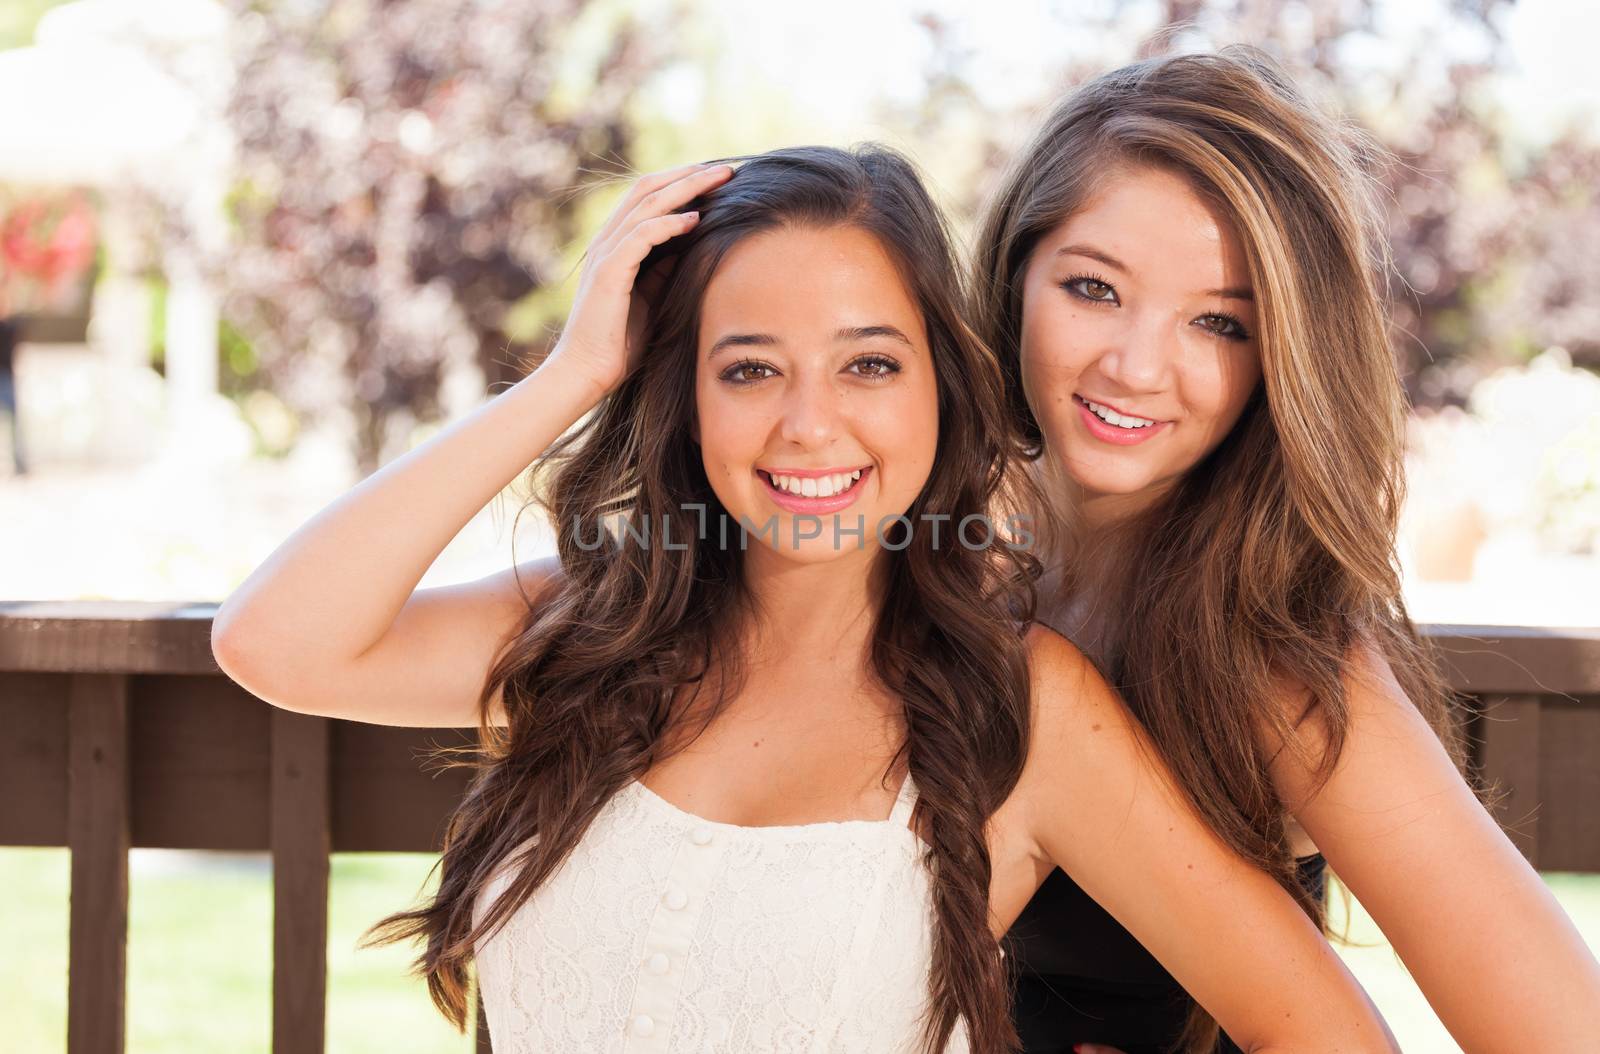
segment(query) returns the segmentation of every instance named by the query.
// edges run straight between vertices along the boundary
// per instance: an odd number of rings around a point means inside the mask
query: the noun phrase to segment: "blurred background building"
[[[1600,7],[1582,0],[897,0],[769,5],[726,0],[71,0],[7,0],[0,8],[0,394],[11,362],[16,406],[0,430],[0,599],[221,600],[293,528],[359,479],[519,377],[546,350],[571,298],[582,247],[631,172],[803,142],[887,141],[915,155],[964,234],[1005,161],[1051,101],[1076,81],[1145,54],[1247,41],[1275,53],[1321,99],[1373,132],[1394,157],[1381,173],[1397,270],[1393,301],[1397,351],[1416,410],[1403,554],[1413,615],[1426,622],[1600,626],[1600,62]],[[428,573],[426,586],[482,575],[548,544],[540,523],[508,520],[509,497],[474,520]],[[1419,1006],[1425,1044],[1407,1049],[1453,1049]],[[1600,887],[1574,892],[1600,920]]]

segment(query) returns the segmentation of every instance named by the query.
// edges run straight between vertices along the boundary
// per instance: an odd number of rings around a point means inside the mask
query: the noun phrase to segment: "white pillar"
[[[168,283],[165,329],[166,346],[165,363],[170,425],[181,433],[199,418],[211,397],[217,393],[219,375],[217,338],[220,315],[219,300],[187,252],[169,249],[165,267]]]

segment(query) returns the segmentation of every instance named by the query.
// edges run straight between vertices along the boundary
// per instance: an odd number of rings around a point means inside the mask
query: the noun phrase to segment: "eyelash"
[[[718,377],[725,382],[738,386],[746,386],[757,383],[766,377],[744,378],[738,375],[745,370],[766,370],[776,372],[769,364],[748,358],[742,358],[729,366]],[[874,381],[884,380],[900,372],[901,366],[899,362],[888,356],[880,354],[867,354],[852,360],[849,366],[873,365],[884,367],[883,372],[859,375],[865,380]]]
[[[899,362],[891,357],[881,354],[868,354],[851,361],[850,366],[858,366],[864,364],[869,364],[883,367],[882,372],[871,374],[862,374],[863,378],[874,380],[885,379],[900,372],[901,366]]]
[[[744,378],[737,375],[742,371],[748,369],[753,370],[772,369],[765,364],[748,358],[741,358],[724,370],[718,377],[723,381],[740,386],[752,384],[763,378]]]
[[[1090,272],[1087,272],[1071,276],[1060,283],[1061,287],[1070,294],[1091,303],[1107,303],[1111,301],[1090,296],[1076,288],[1079,283],[1092,282],[1103,286],[1114,291],[1114,287],[1100,275]]]
[[[1084,273],[1069,277],[1061,282],[1060,286],[1071,295],[1092,304],[1108,304],[1114,301],[1090,296],[1076,288],[1079,283],[1092,282],[1106,287],[1114,292],[1114,287],[1102,277],[1093,273]],[[1213,334],[1224,339],[1242,341],[1250,339],[1251,334],[1239,318],[1226,312],[1209,312],[1200,318],[1207,319],[1217,319],[1227,322],[1235,329],[1231,332],[1224,332],[1208,327],[1203,327]]]

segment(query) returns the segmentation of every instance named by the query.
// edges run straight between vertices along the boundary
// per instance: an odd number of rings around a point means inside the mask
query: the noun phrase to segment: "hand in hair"
[[[695,227],[699,213],[675,211],[732,177],[731,166],[696,164],[647,175],[636,182],[599,231],[588,249],[573,308],[551,358],[569,364],[593,380],[602,393],[614,389],[637,364],[648,314],[647,297],[641,294],[640,266],[657,246]]]
[[[549,359],[516,385],[380,469],[301,526],[229,596],[212,621],[212,649],[219,667],[241,686],[276,706],[298,712],[387,725],[457,727],[505,722],[499,690],[485,697],[483,677],[505,640],[519,628],[530,604],[524,576],[537,592],[553,571],[547,567],[512,568],[476,582],[418,590],[420,580],[453,536],[621,381],[635,361],[645,315],[636,293],[640,266],[652,249],[693,227],[698,217],[673,211],[729,178],[727,166],[691,165],[638,180],[592,243],[568,326]]]

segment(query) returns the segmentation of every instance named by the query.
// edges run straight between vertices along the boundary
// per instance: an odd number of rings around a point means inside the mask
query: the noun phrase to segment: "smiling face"
[[[810,562],[876,549],[879,522],[906,512],[922,489],[933,466],[938,424],[936,379],[922,312],[878,238],[856,227],[783,227],[747,237],[726,253],[707,287],[700,313],[696,382],[696,433],[709,483],[731,516],[777,532],[749,540],[752,551],[771,547],[788,558]],[[834,533],[834,516],[846,531],[864,525],[863,535]]]
[[[1174,482],[1219,444],[1238,419],[1261,375],[1254,306],[1245,254],[1228,219],[1182,176],[1161,168],[1134,167],[1115,170],[1099,181],[1103,189],[1037,243],[1025,270],[1021,338],[1021,380],[1055,470],[1078,484],[1087,500],[1119,496],[1137,506]]]

